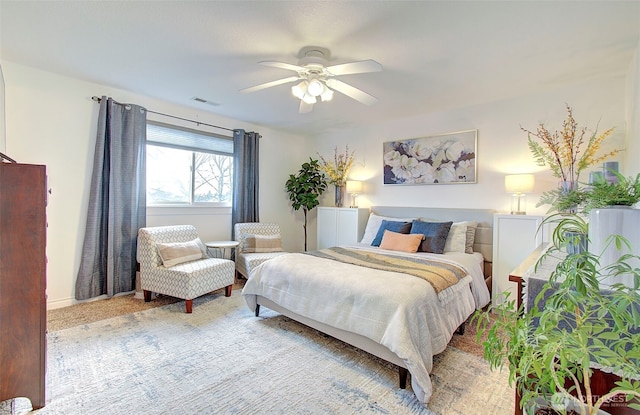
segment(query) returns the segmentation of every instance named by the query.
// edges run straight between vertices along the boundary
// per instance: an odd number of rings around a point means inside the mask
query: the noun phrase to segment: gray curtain
[[[105,294],[110,297],[117,293],[135,290],[137,229],[146,225],[146,110],[140,106],[128,104],[122,104],[103,96],[100,105],[89,204],[84,241],[80,266],[76,282],[75,296],[79,301]]]
[[[234,225],[237,223],[252,222],[259,222],[259,141],[261,137],[258,133],[252,132],[246,132],[240,128],[234,131],[234,161],[232,223],[232,238],[234,237],[233,232]]]

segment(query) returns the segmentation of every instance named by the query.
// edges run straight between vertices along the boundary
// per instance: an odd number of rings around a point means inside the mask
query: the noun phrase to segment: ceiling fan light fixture
[[[312,95],[316,97],[321,95],[324,92],[325,88],[324,84],[319,80],[319,79],[315,78],[310,80],[308,84],[307,91],[310,95]]]
[[[333,90],[332,90],[327,87],[325,87],[325,89],[323,93],[321,95],[321,100],[324,102],[331,101],[333,97]]]
[[[297,98],[302,100],[304,96],[307,92],[307,81],[303,81],[298,84],[293,86],[292,86],[291,90],[293,95]]]
[[[308,104],[315,104],[317,101],[316,97],[307,93],[302,97],[302,101],[303,101]]]

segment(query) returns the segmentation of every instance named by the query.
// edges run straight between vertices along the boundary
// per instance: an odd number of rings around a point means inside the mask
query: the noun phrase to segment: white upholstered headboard
[[[377,215],[402,218],[407,218],[411,217],[429,221],[452,221],[456,222],[465,221],[476,221],[478,226],[474,243],[474,251],[482,253],[487,264],[485,267],[485,275],[491,275],[491,267],[493,252],[493,217],[496,211],[488,209],[438,208],[416,207],[401,207],[379,206],[372,206],[371,211]]]

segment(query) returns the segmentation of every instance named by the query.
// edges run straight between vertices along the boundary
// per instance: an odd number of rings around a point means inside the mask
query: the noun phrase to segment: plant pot
[[[564,236],[565,240],[568,241],[567,250],[567,255],[580,254],[588,251],[588,235],[584,233],[579,232],[565,231]]]
[[[628,240],[632,248],[632,253],[636,255],[640,254],[640,209],[636,209],[626,206],[614,206],[605,208],[591,209],[589,216],[589,244],[588,251],[595,255],[600,255],[600,267],[604,268],[616,261],[622,254],[629,253],[626,247],[621,251],[616,248],[614,243],[608,245],[608,240],[611,235],[620,235]],[[633,282],[632,276],[622,276],[603,282],[606,284],[612,284],[620,282],[631,287]],[[640,261],[634,260],[630,260],[630,265],[636,267],[640,266]]]

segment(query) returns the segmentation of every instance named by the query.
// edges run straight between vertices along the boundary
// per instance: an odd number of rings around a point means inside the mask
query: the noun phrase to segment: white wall
[[[6,124],[7,130],[6,153],[20,163],[46,164],[51,193],[47,209],[48,307],[54,308],[74,303],[74,287],[79,264],[84,234],[99,105],[90,99],[94,95],[108,95],[121,102],[132,102],[152,110],[221,126],[259,132],[262,136],[260,144],[260,212],[262,221],[273,221],[281,224],[285,249],[292,251],[301,250],[303,237],[289,204],[284,185],[289,173],[295,172],[308,155],[309,139],[179,106],[103,85],[81,81],[9,62],[2,62],[6,88]],[[189,217],[180,209],[149,209],[148,225],[191,223],[195,225],[203,240],[230,239],[230,208],[189,210]],[[165,122],[176,122],[163,117]],[[149,120],[159,116],[149,115]]]
[[[549,206],[535,208],[540,194],[557,186],[558,180],[552,176],[548,168],[536,166],[527,145],[527,135],[520,130],[520,126],[535,131],[539,121],[545,122],[548,129],[560,129],[566,116],[565,102],[571,106],[579,126],[594,129],[600,120],[599,132],[613,126],[616,130],[606,141],[609,147],[624,148],[627,133],[625,103],[625,77],[605,78],[573,85],[560,86],[548,91],[541,91],[532,95],[450,111],[396,120],[392,122],[373,122],[355,129],[334,132],[317,138],[320,155],[332,157],[334,146],[343,151],[346,143],[356,154],[356,162],[350,176],[356,179],[366,180],[364,194],[358,197],[360,206],[387,205],[426,206],[430,207],[485,208],[508,212],[510,208],[510,197],[504,191],[504,175],[515,173],[536,173],[535,194],[527,196],[527,211],[532,214],[544,214]],[[413,138],[471,129],[478,129],[477,174],[477,184],[422,185],[382,185],[382,152],[383,142],[399,139]],[[323,199],[323,204],[331,204],[329,197]],[[588,174],[582,174],[581,179],[588,180]]]
[[[0,62],[0,152],[6,153],[5,122],[5,86],[3,72],[2,68],[2,64]]]
[[[634,58],[630,65],[627,78],[628,80],[627,84],[628,104],[627,117],[629,125],[627,139],[627,149],[625,162],[626,168],[625,175],[629,176],[637,174],[640,170],[640,157],[637,156],[640,154],[640,42],[639,40],[636,50]]]

